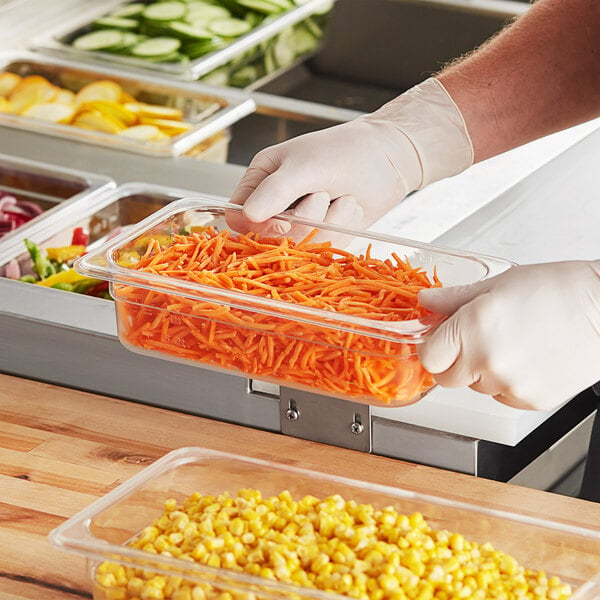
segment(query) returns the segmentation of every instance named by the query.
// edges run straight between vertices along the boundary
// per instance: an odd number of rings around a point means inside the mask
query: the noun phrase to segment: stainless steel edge
[[[447,433],[437,430],[384,418],[373,416],[371,425],[372,435],[372,453],[455,471],[475,475],[477,474],[477,448],[478,440],[470,437]]]
[[[335,122],[345,122],[356,118],[365,113],[355,110],[343,108],[297,99],[260,92],[249,91],[248,94],[255,104],[257,113],[285,118],[292,117],[300,117],[313,118]]]
[[[109,77],[129,78],[136,81],[187,92],[223,98],[231,101],[240,103],[248,98],[248,94],[242,90],[226,87],[214,87],[198,81],[188,81],[177,79],[167,78],[151,71],[135,70],[124,70],[121,66],[99,61],[95,63],[79,60],[69,56],[48,55],[41,52],[29,50],[0,50],[0,65],[5,65],[8,61],[19,60],[29,60],[50,66],[56,65],[72,68],[87,69]]]
[[[50,173],[59,180],[61,175],[80,180],[88,185],[87,189],[83,190],[69,198],[57,203],[54,207],[50,208],[37,218],[0,238],[0,264],[4,264],[13,257],[16,251],[22,252],[24,238],[34,238],[37,232],[43,229],[48,221],[59,217],[55,216],[73,205],[79,205],[80,201],[90,202],[95,200],[116,187],[115,181],[107,176],[81,171],[71,168],[39,162],[26,158],[17,157],[0,153],[0,162],[4,161],[26,170]]]

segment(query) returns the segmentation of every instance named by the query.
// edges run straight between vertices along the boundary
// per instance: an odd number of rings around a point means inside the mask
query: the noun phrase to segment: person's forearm
[[[452,64],[436,76],[452,97],[463,114],[473,144],[475,161],[480,161],[535,139],[600,116],[600,0],[538,0],[527,12],[514,23],[467,57]]]

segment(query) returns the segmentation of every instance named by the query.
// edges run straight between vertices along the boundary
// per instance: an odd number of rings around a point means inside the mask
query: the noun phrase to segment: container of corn
[[[95,3],[91,10],[82,12],[77,19],[70,19],[60,27],[34,39],[31,45],[38,51],[94,62],[111,62],[123,68],[158,72],[163,75],[192,80],[207,77],[213,85],[244,87],[250,82],[290,66],[306,58],[317,50],[325,33],[328,15],[333,5],[333,0],[213,0],[209,3],[193,0],[186,2],[158,0],[145,0],[141,2],[117,3]]]
[[[415,347],[443,318],[425,311],[418,302],[418,292],[425,287],[475,282],[507,268],[508,262],[358,230],[347,229],[285,215],[273,218],[285,235],[267,236],[245,231],[240,206],[224,203],[221,198],[186,198],[167,206],[114,240],[90,252],[74,263],[81,274],[109,281],[116,308],[120,342],[133,351],[358,402],[396,407],[418,401],[433,385],[433,378],[421,367]]]
[[[585,600],[599,597],[600,532],[562,525],[513,512],[486,509],[471,504],[304,470],[285,465],[198,448],[184,448],[171,452],[52,531],[48,537],[55,546],[87,557],[94,599],[216,600],[279,598],[332,600],[336,598],[382,599],[475,598]]]
[[[183,154],[225,162],[229,137],[227,127],[254,111],[254,102],[244,94],[235,90],[217,90],[201,84],[170,81],[148,74],[129,74],[100,65],[83,64],[37,53],[17,52],[2,52],[0,56],[0,125],[108,147],[114,149],[156,156],[175,156]],[[208,151],[213,144],[217,150],[211,155]]]

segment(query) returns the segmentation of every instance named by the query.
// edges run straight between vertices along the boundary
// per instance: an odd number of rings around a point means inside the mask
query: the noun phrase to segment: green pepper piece
[[[73,291],[74,286],[70,283],[64,282],[59,282],[49,287],[56,289],[58,289],[66,291]]]
[[[56,271],[54,267],[37,245],[29,239],[25,238],[24,241],[26,247],[29,253],[33,263],[33,267],[40,279],[44,279],[56,273]]]
[[[84,293],[88,290],[94,287],[98,284],[98,280],[91,278],[86,278],[73,283],[71,292],[72,291],[76,293]]]
[[[29,283],[35,283],[38,281],[36,277],[33,275],[25,275],[21,277],[20,276],[19,281]]]

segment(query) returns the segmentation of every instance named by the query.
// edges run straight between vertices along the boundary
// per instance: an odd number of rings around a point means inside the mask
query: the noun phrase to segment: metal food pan
[[[195,193],[174,188],[139,183],[128,183],[109,191],[90,201],[85,198],[46,215],[35,227],[27,230],[27,237],[42,248],[69,245],[73,230],[77,227],[84,227],[89,234],[89,248],[105,240],[106,237],[142,220],[174,200],[188,196]],[[22,271],[27,271],[30,259],[23,243],[23,235],[0,253],[0,278],[5,277],[6,264],[13,259],[20,263]]]
[[[14,114],[0,112],[0,125],[108,147],[115,149],[155,156],[176,156],[192,150],[199,144],[211,137],[224,131],[231,125],[254,110],[254,102],[245,94],[236,90],[215,89],[197,82],[193,84],[168,80],[150,75],[126,73],[108,66],[93,65],[30,52],[0,52],[0,72],[8,71],[22,76],[39,75],[49,80],[52,84],[76,92],[86,85],[95,81],[108,80],[115,82],[128,94],[140,102],[176,108],[183,112],[183,120],[192,125],[191,129],[167,139],[152,141],[132,139],[110,133],[99,132],[70,125],[55,123]]]
[[[115,186],[114,181],[107,177],[2,154],[0,154],[0,191],[13,197],[18,201],[32,202],[44,211],[28,222],[0,237],[0,255],[22,247],[22,238],[31,235],[42,226],[45,221],[51,220],[57,211],[76,202],[87,204],[92,203],[97,196]]]
[[[287,29],[316,14],[320,15],[329,11],[332,5],[332,0],[305,0],[292,8],[266,19],[259,25],[219,49],[192,60],[184,62],[154,62],[108,52],[82,51],[72,47],[71,42],[74,38],[91,30],[92,22],[106,15],[108,11],[106,3],[101,3],[94,9],[81,14],[77,21],[69,20],[65,25],[49,33],[34,38],[31,44],[32,48],[42,52],[74,57],[80,60],[96,62],[111,62],[127,69],[148,70],[178,78],[195,80],[233,61],[238,60],[246,53],[255,50]]]

